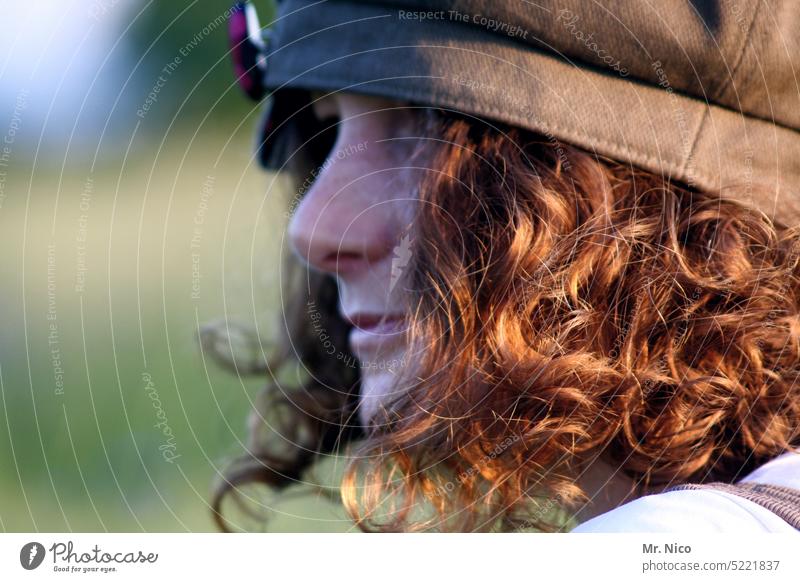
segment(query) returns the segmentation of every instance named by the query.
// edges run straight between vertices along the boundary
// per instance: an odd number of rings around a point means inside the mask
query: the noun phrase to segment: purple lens
[[[235,75],[241,88],[252,100],[261,100],[266,92],[263,82],[263,78],[265,71],[265,62],[263,54],[264,44],[260,37],[260,29],[254,7],[248,3],[239,2],[234,5],[229,20],[229,40]]]

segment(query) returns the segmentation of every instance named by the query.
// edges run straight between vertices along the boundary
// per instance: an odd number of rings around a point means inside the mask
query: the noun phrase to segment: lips
[[[405,317],[398,314],[372,314],[358,313],[351,315],[344,315],[345,319],[353,325],[349,337],[350,346],[356,356],[363,361],[369,360],[388,347],[400,342],[406,332]]]
[[[355,327],[365,331],[371,331],[380,327],[389,325],[393,325],[405,319],[403,316],[398,314],[377,314],[357,313],[352,315],[344,315],[345,320]]]

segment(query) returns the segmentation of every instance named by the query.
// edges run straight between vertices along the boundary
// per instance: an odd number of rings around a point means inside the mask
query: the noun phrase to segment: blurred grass
[[[258,324],[268,336],[278,307],[279,257],[284,222],[282,198],[268,188],[271,177],[250,166],[251,126],[204,127],[196,137],[184,130],[168,135],[161,151],[151,137],[135,135],[128,157],[102,159],[92,170],[91,159],[20,161],[9,171],[2,213],[4,299],[0,305],[1,341],[0,458],[5,459],[0,477],[0,527],[6,531],[204,531],[213,529],[207,505],[211,483],[227,459],[241,452],[247,412],[262,379],[237,377],[203,358],[196,340],[198,324],[224,317]],[[349,528],[340,509],[325,500],[306,495],[277,505],[280,515],[270,524],[269,531],[337,531]],[[180,457],[173,463],[165,461],[158,447],[167,442],[141,375],[150,374]],[[57,394],[52,348],[58,348],[64,380],[63,394]],[[200,259],[199,297],[193,297],[193,251]],[[81,260],[85,261],[85,288],[76,288]],[[86,234],[85,259],[79,259],[81,230]],[[199,227],[199,250],[190,248]],[[208,207],[200,219],[204,188]]]

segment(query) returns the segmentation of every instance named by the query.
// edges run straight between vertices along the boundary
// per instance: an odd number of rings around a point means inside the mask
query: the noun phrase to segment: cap
[[[797,71],[800,59],[800,4],[795,0],[738,0],[730,2],[671,0],[654,3],[622,1],[528,0],[282,0],[261,51],[266,63],[248,67],[239,80],[257,77],[271,105],[259,135],[260,159],[269,167],[271,140],[308,101],[300,96],[311,90],[356,92],[446,108],[525,128],[705,190],[717,190],[787,222],[798,218],[800,178],[800,88]]]

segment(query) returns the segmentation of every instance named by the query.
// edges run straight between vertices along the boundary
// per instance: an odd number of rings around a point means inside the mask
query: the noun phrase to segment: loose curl
[[[336,285],[330,277],[317,277],[310,297],[303,285],[295,288],[294,326],[282,344],[292,346],[269,361],[271,378],[251,428],[250,452],[233,465],[215,492],[213,508],[220,528],[230,527],[222,515],[222,500],[250,482],[281,488],[296,481],[317,457],[352,442],[353,452],[340,492],[346,508],[361,529],[368,531],[450,530],[457,531],[513,530],[523,526],[553,531],[563,525],[550,508],[578,509],[588,500],[574,476],[598,457],[617,467],[645,492],[684,482],[733,481],[797,444],[800,437],[800,266],[800,232],[720,193],[698,191],[662,177],[517,128],[489,127],[476,120],[438,111],[427,116],[428,133],[439,142],[434,172],[421,184],[412,260],[405,273],[411,298],[408,364],[397,382],[404,388],[369,428],[353,422],[358,386],[357,370],[325,353],[305,308],[313,300],[320,324],[338,346],[346,346],[348,327],[336,314]],[[277,378],[280,371],[298,363],[307,371],[303,385],[289,391]],[[263,435],[267,424],[292,446],[280,447]]]

